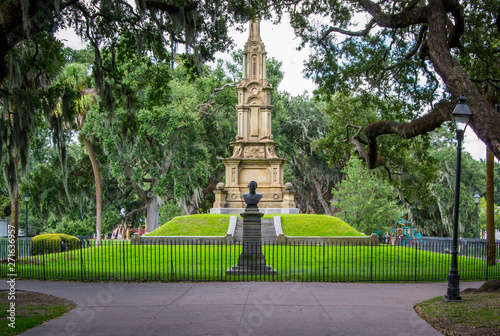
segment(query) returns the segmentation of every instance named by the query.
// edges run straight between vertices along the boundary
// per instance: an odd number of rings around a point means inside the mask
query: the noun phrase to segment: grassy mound
[[[357,231],[346,223],[338,218],[326,215],[300,214],[285,214],[280,216],[281,218],[283,231],[286,236],[365,236],[365,235]]]
[[[157,229],[145,235],[147,236],[225,236],[227,232],[228,228],[230,215],[212,214],[198,214],[200,215],[180,216],[176,217],[171,220]]]
[[[288,236],[364,236],[364,234],[360,233],[341,220],[335,217],[324,215],[290,214],[281,215],[284,234]],[[148,236],[222,236],[226,235],[229,223],[230,215],[212,214],[199,214],[201,215],[182,216],[176,217],[170,221],[150,233],[146,234]],[[271,218],[276,215],[266,215],[262,218]]]

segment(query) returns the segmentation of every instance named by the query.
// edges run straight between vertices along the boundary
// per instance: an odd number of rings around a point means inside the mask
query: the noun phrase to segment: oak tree
[[[398,98],[402,103],[400,109],[394,113],[398,118],[377,120],[365,125],[356,125],[362,128],[361,132],[353,133],[351,139],[361,149],[357,152],[366,162],[369,168],[375,168],[385,163],[379,151],[380,136],[391,134],[408,139],[433,131],[451,119],[451,114],[460,95],[465,95],[473,115],[469,125],[481,140],[500,158],[500,117],[498,99],[500,92],[500,64],[499,60],[500,28],[498,2],[491,0],[460,1],[456,0],[402,0],[380,1],[365,0],[333,1],[284,1],[276,0],[268,4],[268,8],[277,8],[288,11],[297,34],[313,48],[314,52],[307,65],[307,73],[319,84],[321,93],[331,93],[341,91],[367,92],[383,97]],[[443,94],[449,100],[440,100]]]

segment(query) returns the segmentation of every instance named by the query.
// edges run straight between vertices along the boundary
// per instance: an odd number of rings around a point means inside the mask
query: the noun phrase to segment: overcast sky
[[[304,61],[307,60],[310,53],[310,49],[304,48],[300,51],[296,50],[299,44],[299,40],[295,36],[293,30],[287,22],[287,18],[284,17],[281,24],[275,26],[269,21],[261,21],[261,37],[269,57],[273,57],[283,63],[282,69],[284,73],[284,78],[278,88],[279,91],[286,91],[293,95],[299,95],[306,91],[311,95],[316,86],[311,80],[305,79],[303,73]],[[470,128],[468,128],[465,135],[464,147],[465,151],[469,152],[475,160],[485,159],[486,151],[485,145],[480,141]],[[72,31],[64,31],[59,34],[59,38],[65,40],[65,44],[70,47],[76,49],[80,49],[85,47]],[[230,34],[235,41],[235,50],[242,49],[248,37],[247,26],[246,31],[242,33],[232,30]],[[219,52],[216,57],[224,57]]]

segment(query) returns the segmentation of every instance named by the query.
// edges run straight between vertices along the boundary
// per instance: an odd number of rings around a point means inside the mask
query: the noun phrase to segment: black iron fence
[[[20,240],[18,249],[23,252],[14,266],[8,256],[8,241],[4,240],[0,242],[0,278],[14,275],[18,278],[53,280],[100,281],[250,281],[304,281],[327,282],[403,282],[446,281],[451,265],[451,241],[426,241],[412,245],[396,246],[389,245],[365,246],[354,244],[303,243],[283,244],[270,243],[248,248],[261,252],[265,257],[265,262],[273,271],[266,271],[260,264],[240,265],[239,269],[250,269],[250,271],[234,272],[227,271],[237,265],[240,254],[244,251],[243,245],[209,241],[195,244],[184,244],[180,241],[160,242],[147,245],[132,245],[127,241],[104,241],[101,246],[95,246],[93,241],[85,241],[77,246],[54,246],[46,244],[34,251],[27,241]],[[466,244],[460,242],[458,253],[460,280],[483,280],[500,278],[500,240],[490,246],[484,241],[470,241]],[[487,266],[487,251],[494,248],[497,261],[496,266]],[[252,259],[242,258],[244,264]]]

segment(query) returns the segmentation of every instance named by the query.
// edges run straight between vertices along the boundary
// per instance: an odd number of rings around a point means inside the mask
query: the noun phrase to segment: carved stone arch
[[[250,97],[248,101],[248,105],[256,105],[260,106],[261,105],[261,101],[259,97],[251,96],[253,97]]]

